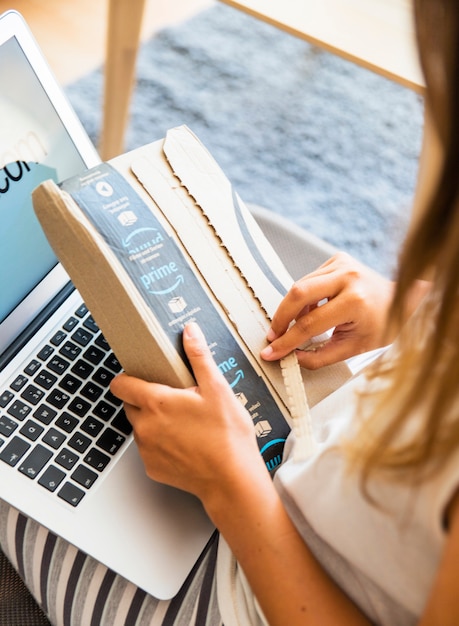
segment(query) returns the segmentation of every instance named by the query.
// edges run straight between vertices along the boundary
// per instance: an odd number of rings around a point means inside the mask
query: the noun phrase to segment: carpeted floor
[[[422,131],[423,103],[414,93],[355,65],[335,57],[224,5],[217,5],[181,25],[163,31],[142,46],[138,61],[138,81],[134,96],[126,149],[131,149],[162,137],[168,128],[182,124],[189,125],[210,150],[245,201],[259,204],[278,212],[386,274],[391,274],[395,265],[398,246],[405,231],[416,178]],[[93,140],[97,143],[100,131],[102,75],[99,70],[68,87],[68,95]]]

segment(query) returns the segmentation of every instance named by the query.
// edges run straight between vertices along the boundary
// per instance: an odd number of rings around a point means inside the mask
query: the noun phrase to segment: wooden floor
[[[15,9],[21,13],[29,25],[60,83],[64,85],[77,79],[103,63],[105,56],[105,35],[108,6],[108,0],[0,0],[0,14],[9,9]],[[146,0],[142,38],[146,39],[160,28],[183,20],[213,4],[215,0]]]

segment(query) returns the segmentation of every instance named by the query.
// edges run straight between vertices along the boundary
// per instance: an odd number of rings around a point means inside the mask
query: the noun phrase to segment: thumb
[[[199,387],[203,388],[209,385],[209,383],[214,385],[220,379],[225,380],[214,360],[211,352],[209,348],[204,334],[198,324],[194,322],[190,322],[185,327],[183,333],[183,346],[191,366],[193,370],[194,376]]]

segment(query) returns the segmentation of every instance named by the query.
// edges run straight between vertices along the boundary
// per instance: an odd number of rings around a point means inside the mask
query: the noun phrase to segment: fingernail
[[[187,337],[191,339],[197,339],[202,338],[203,335],[201,330],[199,326],[196,322],[190,322],[186,324],[186,325],[183,332],[186,333]]]
[[[273,348],[270,346],[266,346],[260,353],[261,357],[265,359],[269,359],[272,356],[273,352]]]
[[[272,328],[270,328],[266,336],[267,340],[270,342],[274,341],[276,339],[276,335]]]

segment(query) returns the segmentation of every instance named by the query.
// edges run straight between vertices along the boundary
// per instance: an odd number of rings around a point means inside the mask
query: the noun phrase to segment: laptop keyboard
[[[0,459],[70,505],[77,506],[126,441],[132,430],[119,400],[109,390],[110,381],[122,369],[87,308],[83,303],[53,335],[0,395]]]

